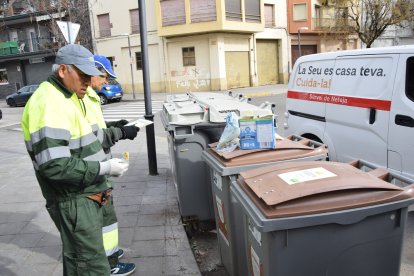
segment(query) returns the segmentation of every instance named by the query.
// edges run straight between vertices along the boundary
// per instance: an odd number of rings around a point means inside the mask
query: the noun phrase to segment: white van
[[[398,47],[376,48],[333,52],[310,55],[299,58],[295,64],[289,81],[286,108],[285,134],[296,134],[322,142],[328,146],[330,160],[334,160],[346,162],[355,159],[363,159],[377,166],[384,166],[393,171],[414,180],[414,46],[396,46]]]

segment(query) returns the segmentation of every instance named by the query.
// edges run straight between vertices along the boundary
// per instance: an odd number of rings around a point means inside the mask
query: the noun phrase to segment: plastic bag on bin
[[[239,136],[240,134],[239,119],[238,115],[234,112],[229,112],[226,117],[226,125],[218,143],[217,147],[217,151],[222,152],[231,152],[235,150],[239,145]]]

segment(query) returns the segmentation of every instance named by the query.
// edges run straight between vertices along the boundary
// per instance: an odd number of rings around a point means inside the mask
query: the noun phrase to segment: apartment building
[[[276,3],[276,0],[156,0],[146,2],[147,29],[151,90],[157,92],[217,91],[235,88],[287,82],[289,66],[289,50],[286,11],[286,3]],[[100,0],[90,4],[92,13],[94,34],[96,41],[96,51],[112,59],[119,81],[129,93],[132,89],[131,71],[134,78],[134,87],[138,92],[142,91],[142,73],[137,0],[124,0],[120,6],[109,0]]]
[[[348,8],[339,6],[331,1],[323,0],[288,0],[288,18],[289,32],[291,36],[291,55],[293,64],[299,56],[316,53],[360,48],[357,35],[350,31],[350,26],[354,23],[347,20],[347,16]]]
[[[83,39],[82,44],[88,46],[88,41],[91,42],[89,18],[84,16],[79,10],[83,10],[82,2],[87,4],[86,0],[77,0],[68,1],[52,0],[48,1],[42,0],[0,0],[0,98],[4,98],[8,94],[17,90],[22,86],[41,83],[50,75],[56,52],[59,47],[63,46],[66,42],[56,23],[56,20],[67,21],[70,17],[71,12],[86,21],[89,24],[83,24],[81,28],[82,35],[78,37]],[[88,15],[87,9],[85,14]]]

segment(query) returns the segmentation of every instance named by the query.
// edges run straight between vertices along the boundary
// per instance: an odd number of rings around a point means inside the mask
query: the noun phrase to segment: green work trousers
[[[63,246],[63,276],[110,276],[110,269],[103,245],[102,231],[103,219],[102,210],[97,203],[85,197],[79,198],[69,198],[46,207],[49,213],[60,233]]]
[[[118,249],[119,251],[118,242],[118,223],[113,202],[113,197],[111,196],[107,204],[102,207],[103,219],[103,226],[102,231],[104,248],[107,256],[110,267],[113,268],[118,262]]]

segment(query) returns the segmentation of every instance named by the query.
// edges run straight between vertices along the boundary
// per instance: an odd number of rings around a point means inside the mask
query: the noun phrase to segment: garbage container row
[[[399,276],[404,229],[409,205],[414,204],[414,187],[409,180],[363,161],[348,163],[326,162],[328,151],[325,145],[298,136],[280,137],[276,140],[276,149],[236,150],[229,153],[217,152],[214,142],[218,141],[224,128],[225,114],[231,110],[239,114],[264,115],[272,114],[270,108],[258,108],[232,97],[215,93],[199,93],[174,96],[165,103],[161,118],[168,135],[168,140],[174,183],[177,190],[180,212],[188,234],[199,228],[216,224],[220,257],[228,273],[233,276],[293,276],[324,275],[339,276],[344,275],[363,276],[368,275]]]
[[[202,152],[208,148],[208,144],[218,141],[225,126],[225,118],[228,112],[232,111],[241,116],[264,116],[273,114],[270,105],[258,107],[225,94],[207,92],[194,94],[190,93],[170,96],[164,104],[161,118],[165,129],[168,133],[168,143],[174,183],[177,191],[180,213],[187,232],[190,236],[196,229],[210,230],[215,228],[215,223],[210,178],[208,167],[201,158]]]

